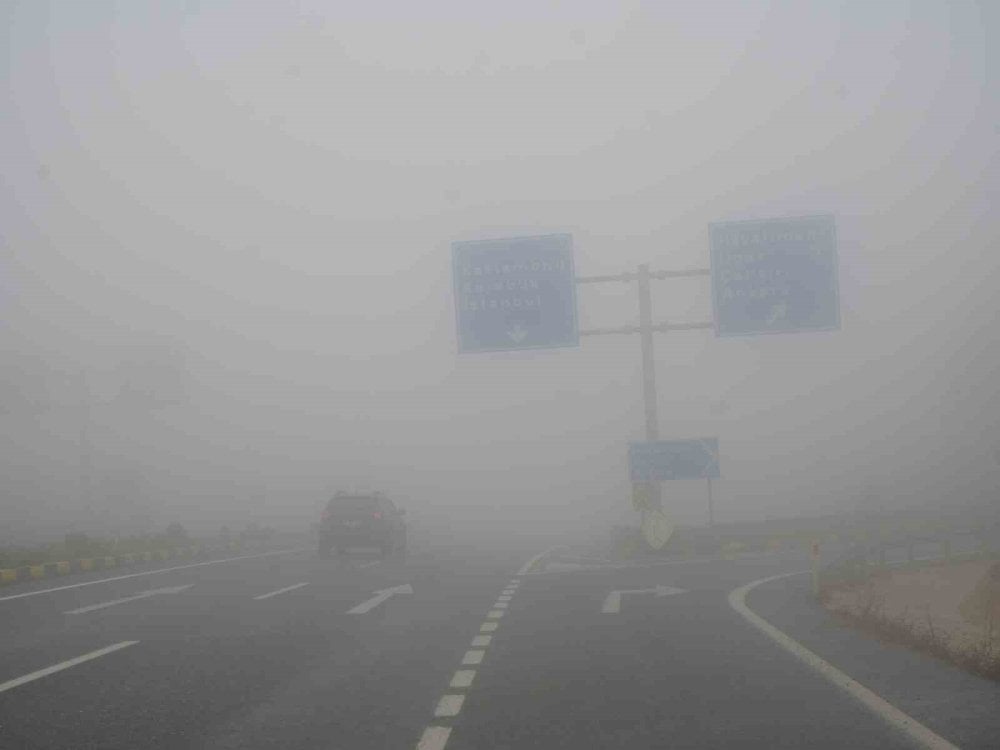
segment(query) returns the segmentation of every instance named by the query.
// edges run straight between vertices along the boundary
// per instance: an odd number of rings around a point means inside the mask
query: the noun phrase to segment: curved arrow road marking
[[[653,588],[628,590],[619,590],[611,591],[604,601],[602,608],[602,613],[619,613],[621,608],[621,599],[623,594],[652,594],[657,598],[676,594],[685,593],[686,590],[668,586],[659,585]]]
[[[347,614],[364,614],[396,594],[412,594],[413,590],[410,584],[403,585],[381,590],[377,590],[374,597],[348,610]]]

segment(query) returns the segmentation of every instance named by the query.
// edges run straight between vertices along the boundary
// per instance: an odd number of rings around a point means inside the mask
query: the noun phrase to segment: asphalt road
[[[623,568],[556,550],[521,574],[527,555],[471,549],[415,550],[404,559],[381,560],[364,554],[324,561],[307,549],[124,577],[97,574],[0,589],[0,748],[320,748],[628,748],[721,747],[912,748],[905,736],[749,625],[726,601],[729,591],[753,580],[802,568],[802,559],[699,560]]]

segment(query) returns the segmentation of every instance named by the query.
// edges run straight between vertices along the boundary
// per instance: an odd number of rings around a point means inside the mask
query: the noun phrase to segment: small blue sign
[[[578,346],[579,341],[577,318],[576,287],[571,234],[557,234],[454,243],[452,251],[458,349],[460,353]]]
[[[755,221],[714,223],[710,225],[712,287],[716,332],[718,336],[797,332],[840,329],[839,290],[835,224],[833,216],[808,216],[792,218]]]
[[[688,479],[708,479],[720,477],[718,438],[701,438],[699,439],[638,442],[629,443],[629,463],[631,482],[636,483]]]

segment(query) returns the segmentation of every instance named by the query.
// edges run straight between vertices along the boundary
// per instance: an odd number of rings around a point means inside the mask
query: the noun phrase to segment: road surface
[[[911,739],[752,626],[729,602],[729,592],[749,582],[803,568],[802,557],[692,560],[626,567],[556,549],[525,567],[530,555],[427,549],[386,561],[364,554],[326,561],[303,549],[127,576],[98,573],[0,589],[0,748],[406,748],[462,750],[489,748],[880,748],[914,747]],[[807,606],[799,588],[769,586],[759,592],[766,609],[779,618],[785,605]],[[963,747],[991,747],[989,721],[974,717]],[[916,718],[934,730],[933,709]]]

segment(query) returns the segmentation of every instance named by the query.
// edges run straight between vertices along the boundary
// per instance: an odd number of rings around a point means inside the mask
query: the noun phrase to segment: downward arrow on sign
[[[520,343],[522,341],[528,336],[528,332],[518,323],[513,326],[508,332],[508,336],[516,343]]]
[[[668,586],[659,585],[653,588],[632,590],[616,590],[609,593],[604,601],[602,608],[602,613],[619,613],[621,608],[621,599],[623,594],[652,594],[657,598],[677,594],[684,593],[686,590]]]

